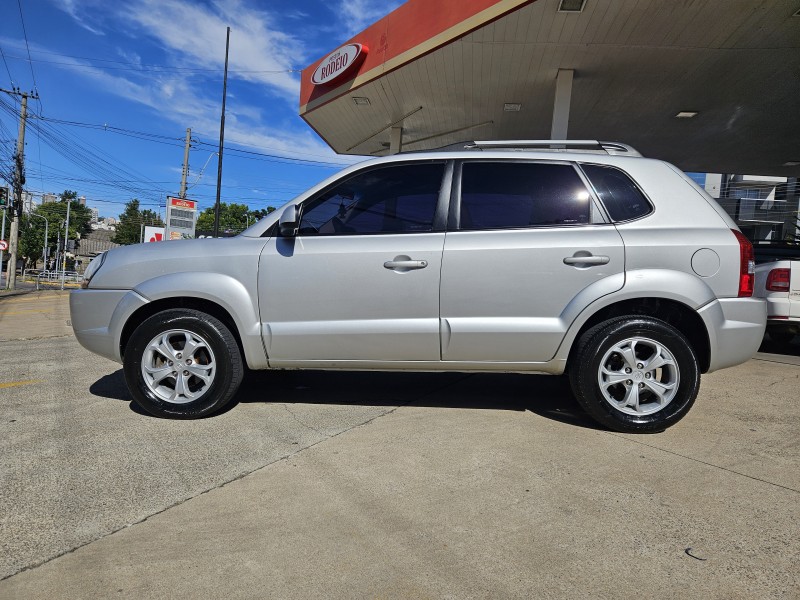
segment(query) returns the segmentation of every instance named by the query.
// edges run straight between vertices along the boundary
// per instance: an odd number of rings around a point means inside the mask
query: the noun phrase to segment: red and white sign
[[[170,197],[170,202],[171,206],[190,209],[195,209],[197,203],[194,201],[177,198]]]
[[[0,240],[0,251],[4,251],[8,249],[8,242],[5,240]]]
[[[354,43],[343,46],[336,50],[321,61],[312,75],[311,80],[314,85],[321,85],[331,83],[339,78],[349,71],[356,65],[363,61],[368,52],[368,47],[362,44]]]
[[[145,226],[144,237],[144,243],[163,241],[164,238],[165,228],[161,227]]]

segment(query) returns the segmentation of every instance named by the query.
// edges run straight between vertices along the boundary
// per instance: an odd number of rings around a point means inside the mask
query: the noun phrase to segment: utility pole
[[[2,92],[21,97],[21,109],[16,153],[14,157],[15,163],[15,171],[13,177],[13,185],[14,201],[12,207],[12,214],[9,244],[10,257],[8,263],[6,281],[6,289],[13,290],[16,284],[16,268],[19,232],[19,223],[23,209],[22,188],[25,182],[24,169],[24,140],[27,112],[27,104],[28,98],[39,99],[37,94],[20,92],[18,88],[10,90],[0,88]]]
[[[220,203],[222,174],[223,152],[225,117],[226,95],[227,86],[228,64],[230,33],[231,29],[227,26],[226,43],[225,64],[224,71],[223,92],[221,116],[220,131],[220,139],[218,157],[218,168],[214,225],[214,238],[219,237],[219,221]]]
[[[189,156],[191,137],[191,128],[186,128],[186,134],[184,156],[182,174],[179,197],[185,200],[187,188],[187,181],[189,170]]]

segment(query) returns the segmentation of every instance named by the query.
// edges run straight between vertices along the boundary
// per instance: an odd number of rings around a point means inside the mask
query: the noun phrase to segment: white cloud
[[[178,76],[148,77],[138,81],[102,70],[75,59],[66,59],[66,66],[82,76],[90,79],[106,92],[146,106],[181,126],[191,125],[194,134],[212,140],[219,138],[220,98],[204,98],[198,95],[196,87],[189,76]],[[289,158],[299,158],[346,164],[356,161],[361,158],[339,156],[320,141],[307,128],[289,129],[265,125],[266,120],[261,107],[230,102],[230,97],[226,107],[226,121],[225,138],[226,142],[255,148],[262,152],[271,153]]]
[[[55,6],[67,13],[79,25],[85,29],[96,35],[105,35],[105,33],[95,26],[89,23],[83,13],[83,8],[85,4],[81,4],[79,0],[55,0],[54,2]],[[91,11],[86,11],[87,13],[91,13]]]
[[[192,66],[223,69],[225,53],[226,26],[231,26],[229,70],[242,80],[263,84],[288,100],[296,102],[299,95],[299,79],[293,71],[303,66],[303,46],[300,40],[276,27],[269,12],[252,9],[239,0],[223,0],[208,6],[197,4],[189,0],[138,0],[122,5],[121,9],[124,17],[167,50],[178,53],[181,62],[188,61]],[[178,31],[175,26],[176,22],[181,24]]]
[[[108,71],[83,60],[63,58],[65,67],[94,82],[98,89],[146,106],[182,127],[191,126],[194,134],[210,140],[217,139],[219,134],[221,76],[224,63],[226,26],[231,26],[229,85],[236,80],[255,84],[262,94],[242,94],[238,99],[229,91],[227,104],[225,142],[255,147],[263,152],[294,158],[350,163],[360,159],[338,156],[295,116],[299,95],[299,75],[293,71],[307,62],[305,47],[300,39],[278,28],[275,16],[267,10],[254,10],[242,0],[214,0],[210,5],[189,0],[129,0],[123,3],[97,4],[98,0],[65,0],[64,10],[77,20],[82,13],[94,7],[110,31],[124,31],[137,41],[137,51],[117,46],[116,52],[134,65],[146,67],[154,62],[151,40],[163,56],[158,62],[169,66],[162,71],[152,68],[143,73],[135,70]],[[262,96],[268,94],[278,96],[281,107]],[[213,85],[209,85],[209,73],[214,77]]]
[[[390,13],[403,3],[403,0],[338,0],[335,11],[339,16],[346,28],[348,37],[351,37]]]

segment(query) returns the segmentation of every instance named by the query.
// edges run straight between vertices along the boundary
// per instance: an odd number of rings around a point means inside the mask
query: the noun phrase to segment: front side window
[[[433,230],[433,224],[444,172],[444,163],[426,163],[388,166],[358,174],[339,184],[304,205],[299,230],[299,235],[352,235],[361,234],[429,232]]]
[[[462,166],[460,217],[460,230],[466,230],[566,226],[589,223],[591,206],[590,194],[572,165],[511,162],[500,163],[468,162]]]

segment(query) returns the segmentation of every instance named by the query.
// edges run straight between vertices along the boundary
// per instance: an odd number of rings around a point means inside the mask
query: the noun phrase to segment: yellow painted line
[[[0,316],[10,316],[28,314],[39,314],[52,313],[56,311],[52,310],[41,310],[32,309],[28,310],[24,310],[8,312],[0,312]]]
[[[14,382],[0,383],[0,389],[35,384],[44,382],[39,380],[28,380],[26,381],[20,381]]]

